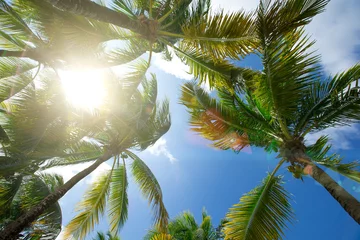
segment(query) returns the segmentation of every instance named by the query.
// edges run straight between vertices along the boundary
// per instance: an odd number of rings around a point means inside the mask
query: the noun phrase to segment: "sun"
[[[93,110],[100,107],[104,101],[105,93],[104,80],[104,76],[103,71],[97,70],[79,70],[77,71],[59,71],[59,74],[66,97],[69,102],[75,107],[89,110]]]

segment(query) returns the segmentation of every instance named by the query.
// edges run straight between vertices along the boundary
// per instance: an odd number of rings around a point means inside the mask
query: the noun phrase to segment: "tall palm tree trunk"
[[[290,153],[290,154],[284,157],[292,161],[299,162],[299,163],[307,165],[306,168],[312,169],[308,173],[312,176],[314,180],[321,184],[342,207],[359,225],[360,223],[360,202],[354,197],[350,194],[333,179],[326,173],[320,168],[314,164],[304,151],[303,149],[289,149],[285,152]]]
[[[359,225],[360,223],[360,202],[354,197],[350,194],[326,173],[320,168],[315,165],[312,166],[312,171],[311,175],[313,178],[315,180],[323,186],[333,197],[343,208]]]
[[[54,204],[72,188],[76,184],[96,169],[99,165],[112,157],[110,153],[106,152],[104,155],[97,159],[95,163],[85,169],[74,176],[62,186],[52,193],[46,197],[38,204],[21,216],[7,226],[6,226],[4,230],[0,232],[0,240],[11,240],[16,239],[19,234],[23,229],[34,221],[49,207]]]
[[[60,9],[77,15],[81,15],[89,18],[104,22],[110,23],[120,27],[125,28],[138,33],[143,34],[147,32],[143,25],[141,25],[139,21],[131,19],[130,17],[123,13],[107,8],[89,0],[44,0],[50,3],[54,6]]]

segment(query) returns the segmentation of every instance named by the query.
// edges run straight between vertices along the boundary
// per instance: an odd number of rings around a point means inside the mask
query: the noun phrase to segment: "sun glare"
[[[59,72],[62,84],[68,101],[76,107],[81,108],[92,110],[100,107],[103,102],[105,95],[104,79],[104,75],[102,71],[96,70],[92,70],[90,71],[63,71]]]

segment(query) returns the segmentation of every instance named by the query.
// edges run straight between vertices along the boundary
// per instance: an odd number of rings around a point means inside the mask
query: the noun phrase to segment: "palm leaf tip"
[[[289,202],[289,193],[282,187],[282,177],[280,176],[275,177],[267,176],[260,185],[241,198],[239,203],[234,205],[225,217],[230,221],[225,224],[224,232],[226,236],[225,239],[233,240],[244,239],[282,239],[283,234],[283,229],[287,227],[287,223],[293,221],[294,216],[293,211]]]
[[[119,230],[124,224],[127,219],[128,215],[128,203],[127,188],[128,184],[127,179],[126,169],[125,165],[121,165],[113,170],[110,186],[109,206],[108,210],[108,214],[110,221],[110,229],[111,233],[116,234]]]
[[[165,230],[168,223],[169,216],[167,211],[163,202],[163,197],[161,189],[159,184],[157,180],[151,171],[141,159],[133,153],[129,151],[124,151],[128,156],[134,160],[132,164],[132,173],[136,182],[139,186],[142,193],[148,200],[152,206],[154,211],[154,217],[155,223],[161,230]]]
[[[86,235],[93,230],[96,224],[98,224],[101,217],[105,211],[106,207],[106,200],[109,193],[110,185],[111,181],[112,169],[111,171],[107,171],[98,178],[87,191],[84,196],[83,200],[77,205],[76,209],[80,213],[74,217],[65,228],[65,239],[71,239],[72,237],[78,239],[85,239]]]

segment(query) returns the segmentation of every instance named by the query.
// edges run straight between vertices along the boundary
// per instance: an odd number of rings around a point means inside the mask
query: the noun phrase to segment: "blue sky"
[[[262,149],[252,148],[238,154],[228,151],[221,151],[209,147],[207,141],[189,131],[188,116],[184,107],[178,104],[181,83],[192,78],[183,71],[187,68],[175,60],[171,63],[164,63],[159,57],[154,56],[152,71],[157,75],[159,87],[159,98],[166,96],[170,99],[172,119],[172,128],[154,147],[139,154],[156,176],[162,188],[165,203],[171,218],[186,210],[192,211],[200,222],[201,210],[204,206],[212,217],[215,225],[224,217],[229,207],[238,202],[240,197],[252,189],[266,176],[266,172],[273,169],[278,160],[272,155],[265,153]],[[291,202],[296,214],[297,221],[285,232],[286,239],[317,239],[338,240],[342,239],[351,240],[360,239],[360,228],[325,190],[310,178],[305,178],[304,182],[294,179],[283,167],[278,173],[285,175],[285,188],[293,194]],[[333,74],[359,61],[360,28],[357,15],[360,9],[360,4],[355,0],[332,0],[328,7],[327,12],[317,17],[306,30],[317,40],[316,47],[322,55],[323,66],[327,73]],[[129,218],[119,235],[126,240],[137,240],[142,238],[150,227],[152,222],[151,210],[146,201],[141,195],[136,185],[131,182],[128,189],[129,199]],[[354,125],[325,131],[333,140],[334,150],[344,156],[346,162],[360,158],[358,152],[360,145],[359,126]],[[107,166],[102,166],[99,171],[83,180],[60,200],[63,212],[63,222],[64,226],[75,215],[74,206],[96,175]],[[256,6],[257,1],[230,0],[214,1],[214,6],[251,9]],[[360,201],[360,185],[328,170],[330,175],[340,183]],[[251,57],[244,60],[241,65],[257,68],[262,68],[257,58]],[[71,170],[67,169],[60,170],[67,179],[82,168],[78,167]],[[106,219],[102,220],[97,229],[104,231],[108,229]],[[314,141],[320,134],[315,134],[309,137],[308,142]]]

